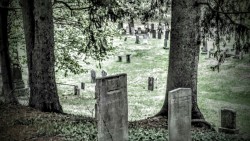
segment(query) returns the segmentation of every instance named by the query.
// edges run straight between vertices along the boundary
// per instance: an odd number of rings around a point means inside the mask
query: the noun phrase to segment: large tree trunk
[[[29,75],[30,95],[29,106],[40,110],[46,112],[62,112],[62,108],[60,104],[59,99],[57,92],[57,88],[55,80],[54,61],[55,63],[54,48],[54,30],[52,14],[53,14],[51,0],[21,0],[22,9],[23,13],[24,25],[26,43],[27,49],[28,63]]]
[[[1,61],[2,80],[3,82],[3,92],[5,100],[6,103],[11,104],[18,104],[18,101],[15,96],[13,92],[14,91],[13,84],[11,66],[11,62],[9,52],[8,32],[7,28],[8,12],[8,8],[10,1],[8,0],[0,0],[0,28],[0,43]]]
[[[192,88],[192,119],[204,119],[204,118],[198,107],[197,102],[197,76],[199,56],[200,34],[199,27],[200,29],[199,19],[200,21],[200,14],[201,12],[199,7],[195,6],[196,1],[188,0],[172,0],[172,13],[171,34],[171,38],[169,62],[168,73],[166,94],[164,104],[161,110],[156,116],[168,116],[168,92],[174,89],[182,87],[187,88]]]

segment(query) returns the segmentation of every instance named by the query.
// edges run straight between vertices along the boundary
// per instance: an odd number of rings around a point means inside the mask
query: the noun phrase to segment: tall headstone
[[[128,111],[127,90],[127,75],[125,74],[118,74],[120,75],[109,76],[107,77],[97,78],[96,87],[96,92],[95,92],[97,100],[96,111],[96,116],[98,128],[98,141],[128,141]]]
[[[169,32],[168,28],[165,32],[165,39],[168,40],[169,38]]]
[[[85,87],[85,83],[83,81],[81,84],[81,89],[83,89],[84,91]]]
[[[136,34],[136,39],[135,43],[138,44],[140,44],[140,40],[139,35]]]
[[[130,55],[131,57],[131,54],[127,54],[126,57],[126,62],[129,63],[131,62]]]
[[[154,89],[154,77],[148,77],[148,89],[149,91],[153,91]]]
[[[118,56],[118,62],[122,62],[122,56]]]
[[[154,38],[155,40],[156,36],[156,30],[152,30],[152,38]]]
[[[219,132],[221,132],[231,134],[235,134],[239,133],[239,129],[236,128],[236,111],[235,111],[231,109],[230,109],[225,108],[221,109],[221,127],[219,127]]]
[[[91,70],[91,83],[95,83],[96,81],[96,72],[93,70]]]
[[[192,100],[191,89],[189,88],[179,88],[168,92],[168,122],[169,140],[172,141],[191,141],[191,116]]]
[[[161,39],[161,32],[158,32],[158,39]]]
[[[168,44],[168,40],[166,39],[164,39],[164,47],[162,48],[167,49],[169,49]]]
[[[151,31],[155,30],[154,29],[154,24],[152,22],[151,27]]]

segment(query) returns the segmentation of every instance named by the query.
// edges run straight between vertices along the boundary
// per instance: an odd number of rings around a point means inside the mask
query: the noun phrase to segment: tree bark
[[[13,92],[14,92],[12,76],[11,65],[11,61],[9,51],[8,32],[7,26],[8,22],[8,9],[6,8],[1,8],[4,7],[9,7],[10,0],[0,0],[0,28],[0,43],[1,61],[2,80],[3,82],[3,92],[5,100],[5,103],[12,104],[18,104],[18,101]]]
[[[199,56],[200,34],[200,14],[201,12],[199,7],[195,5],[196,1],[188,0],[172,0],[172,17],[171,38],[169,62],[168,71],[167,86],[164,104],[160,111],[156,116],[168,116],[168,92],[174,89],[182,87],[187,88],[192,88],[192,119],[204,119],[204,118],[198,107],[197,102],[197,76]]]
[[[28,62],[29,75],[30,95],[29,106],[40,110],[46,112],[56,112],[60,113],[63,112],[59,100],[55,78],[54,61],[55,63],[54,48],[54,33],[52,4],[51,0],[21,0],[22,9],[23,13],[25,36],[27,52]]]

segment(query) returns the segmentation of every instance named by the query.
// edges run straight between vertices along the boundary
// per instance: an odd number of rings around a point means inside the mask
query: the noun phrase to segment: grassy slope
[[[137,120],[152,116],[160,109],[164,100],[166,83],[169,50],[162,49],[163,45],[163,40],[153,39],[149,41],[149,45],[142,44],[136,45],[134,37],[129,37],[127,42],[117,39],[114,42],[117,48],[113,54],[106,61],[102,62],[102,68],[97,68],[98,62],[92,61],[91,65],[86,65],[86,68],[90,69],[94,69],[97,71],[97,75],[100,76],[102,69],[106,70],[109,75],[120,73],[128,73],[128,79],[129,120]],[[217,128],[220,124],[219,110],[223,107],[229,107],[235,109],[237,112],[237,125],[240,129],[241,133],[249,133],[250,129],[250,123],[248,119],[250,116],[250,91],[249,71],[250,73],[249,55],[245,56],[243,60],[226,59],[225,63],[221,65],[221,70],[219,73],[211,71],[208,64],[212,59],[206,59],[206,55],[202,55],[200,58],[198,80],[198,101],[200,108],[208,122],[212,123]],[[61,96],[61,101],[65,112],[90,116],[94,116],[94,88],[95,84],[90,84],[90,74],[73,75],[71,74],[65,79],[62,72],[57,75],[58,81],[73,84],[78,84],[80,87],[80,82],[86,82],[86,88],[83,92],[82,90],[80,98],[73,97],[68,94],[73,94],[73,88],[63,86],[59,86],[59,91],[61,95],[67,95],[65,96]],[[149,76],[157,77],[157,81],[155,90],[151,92],[147,90],[147,80]],[[125,57],[123,58],[123,62],[117,62],[117,55],[123,54],[131,53],[132,55],[130,64],[125,63]]]

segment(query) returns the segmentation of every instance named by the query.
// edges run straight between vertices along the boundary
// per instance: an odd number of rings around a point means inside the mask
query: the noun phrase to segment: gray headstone
[[[223,108],[225,109],[221,109],[221,127],[219,127],[219,132],[227,133],[230,134],[234,134],[239,133],[239,129],[236,129],[236,111],[235,111],[231,109]]]
[[[91,70],[91,83],[95,83],[96,81],[96,72],[93,70]]]
[[[97,78],[96,89],[97,106],[96,107],[96,114],[98,129],[98,141],[128,141],[128,112],[127,91],[127,75],[125,74],[120,74],[118,75],[105,77],[101,78]]]
[[[118,56],[118,62],[122,62],[122,56]]]
[[[152,30],[152,38],[156,38],[156,30]]]
[[[191,110],[192,106],[191,93],[191,89],[189,88],[179,88],[168,92],[168,122],[169,140],[172,141],[191,141]]]
[[[81,89],[83,89],[84,91],[85,87],[85,83],[83,81],[81,84]]]
[[[131,54],[127,54],[126,57],[126,62],[129,63],[131,62],[130,55],[131,57]]]
[[[103,77],[107,76],[107,72],[103,70],[101,72],[102,77]]]
[[[161,32],[158,32],[158,39],[161,39]]]
[[[78,86],[74,86],[74,95],[80,95],[80,88],[79,90]]]
[[[165,39],[167,39],[168,41],[169,37],[169,30],[166,30],[165,33]]]
[[[154,24],[152,22],[151,27],[151,31],[154,30]]]
[[[148,77],[148,89],[149,91],[153,91],[154,89],[154,78],[152,77]]]
[[[162,48],[167,49],[169,49],[168,44],[168,40],[166,39],[164,39],[164,47]]]
[[[138,44],[140,44],[140,40],[139,35],[136,35],[136,39],[135,43]]]

